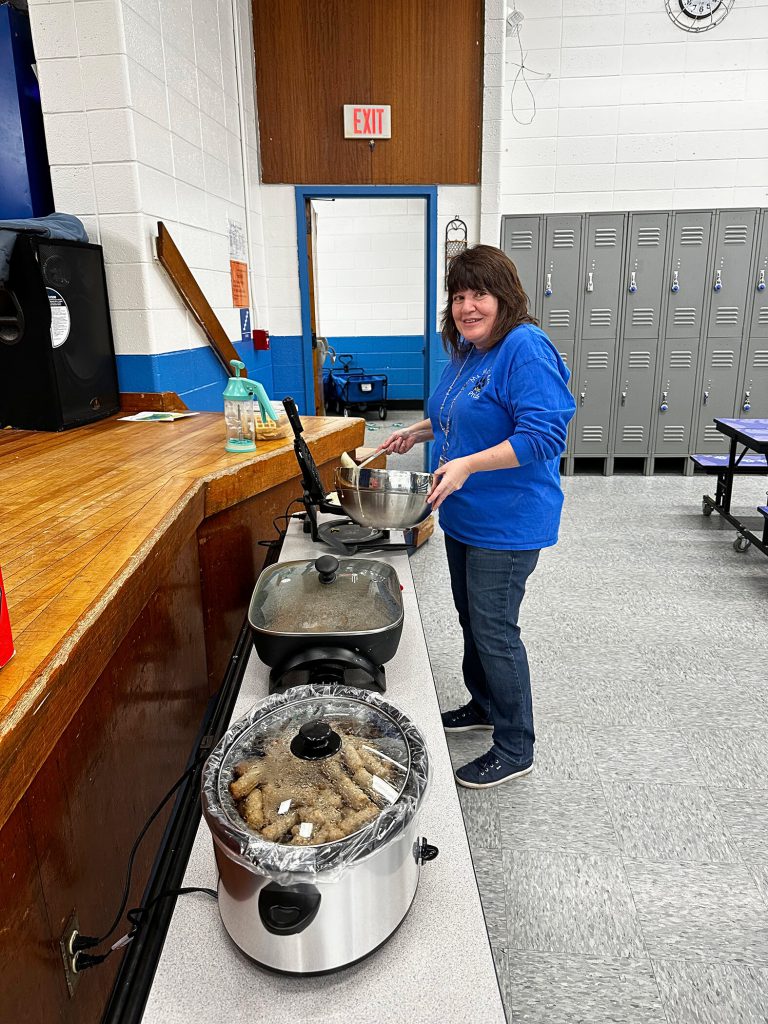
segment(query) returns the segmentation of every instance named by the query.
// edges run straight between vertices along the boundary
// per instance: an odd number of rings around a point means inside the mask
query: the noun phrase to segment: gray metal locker
[[[546,217],[544,257],[540,284],[541,308],[541,326],[557,348],[569,368],[573,372],[579,295],[579,264],[582,229],[582,216],[554,214]]]
[[[714,417],[728,417],[733,415],[739,376],[741,341],[745,323],[751,263],[757,215],[756,210],[723,210],[718,213],[710,269],[710,284],[711,292],[706,347],[699,379],[698,427],[695,444],[696,452],[713,453],[728,450],[728,441],[717,429],[713,422]]]
[[[743,357],[743,370],[741,378],[741,390],[737,393],[736,416],[744,418],[768,418],[768,211],[764,210],[761,216],[760,237],[750,277],[749,285],[752,294],[751,308],[748,312],[749,335],[747,343],[742,345]]]
[[[502,249],[515,265],[529,300],[529,310],[534,317],[541,319],[541,291],[539,285],[540,261],[542,253],[541,238],[542,222],[540,216],[506,216],[502,222]]]
[[[650,436],[654,395],[654,377],[657,364],[666,247],[669,216],[665,213],[630,214],[623,286],[625,304],[617,383],[614,394],[615,421],[613,452],[619,455],[648,455],[650,451]]]
[[[583,305],[581,336],[574,393],[577,403],[574,430],[574,455],[608,456],[612,390],[616,357],[621,292],[620,284],[624,239],[625,214],[592,214],[587,217],[585,254],[581,274]]]
[[[664,325],[661,371],[656,398],[651,409],[655,417],[653,455],[686,455],[692,452],[694,402],[699,346],[702,332],[709,245],[713,215],[710,211],[676,212],[672,220],[670,253],[663,284],[667,297],[667,309]]]

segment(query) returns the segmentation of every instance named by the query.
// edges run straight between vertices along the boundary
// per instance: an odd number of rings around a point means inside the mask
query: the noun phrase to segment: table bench
[[[731,512],[731,506],[734,478],[738,475],[763,475],[768,473],[768,419],[741,419],[715,418],[716,428],[730,438],[729,455],[691,455],[692,462],[708,473],[717,475],[717,485],[715,497],[704,495],[702,501],[703,514],[709,516],[714,511],[734,526],[738,534],[733,546],[735,550],[742,553],[753,545],[768,556],[768,506],[761,506],[757,509],[766,519],[761,537],[753,532]]]

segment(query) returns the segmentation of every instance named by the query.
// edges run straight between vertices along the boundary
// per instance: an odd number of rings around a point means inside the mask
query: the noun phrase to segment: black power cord
[[[269,548],[273,548],[281,544],[285,536],[290,521],[296,513],[290,513],[292,506],[297,504],[303,505],[302,499],[296,498],[291,500],[283,514],[273,518],[273,526],[278,536],[276,540],[262,540],[258,541],[259,546],[263,546]],[[281,521],[285,521],[285,527],[281,528],[277,525]]]
[[[119,925],[125,911],[129,896],[135,859],[139,846],[149,829],[168,801],[206,759],[209,752],[207,745],[205,751],[196,758],[165,795],[145,823],[131,848],[121,902],[118,910],[108,930],[102,935],[97,937],[79,934],[73,939],[72,946],[75,966],[78,971],[92,967],[104,961],[115,949],[119,948],[131,939],[141,921],[140,912],[149,908],[152,904],[129,911],[128,918],[134,926],[134,931],[121,939],[102,955],[88,954],[85,951],[100,945],[110,938]],[[158,899],[172,893],[166,892],[156,897],[153,903]],[[137,920],[133,920],[132,914],[137,915]],[[177,894],[183,894],[180,889]]]

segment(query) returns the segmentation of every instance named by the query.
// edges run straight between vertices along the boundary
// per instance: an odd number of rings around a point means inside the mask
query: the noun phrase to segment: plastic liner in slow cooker
[[[321,875],[324,882],[336,881],[347,868],[397,837],[414,817],[428,788],[430,773],[428,751],[420,731],[400,710],[372,693],[341,685],[306,685],[267,698],[231,726],[206,761],[202,779],[202,802],[204,814],[215,839],[239,860],[282,885],[315,880]],[[300,777],[312,780],[314,772],[327,783],[329,766],[345,764],[338,749],[326,757],[306,757],[300,728],[311,723],[328,723],[336,734],[360,743],[385,766],[369,792],[378,814],[349,835],[312,844],[311,823],[291,814],[291,805],[282,811],[293,828],[286,828],[281,841],[266,837],[245,821],[229,788],[244,762],[267,766],[262,780],[277,785],[290,774],[292,750],[298,751]],[[312,729],[303,731],[312,741]]]

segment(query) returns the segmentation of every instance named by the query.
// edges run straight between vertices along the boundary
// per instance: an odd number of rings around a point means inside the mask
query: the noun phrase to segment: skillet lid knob
[[[314,719],[300,726],[299,731],[291,741],[290,748],[293,755],[303,760],[320,760],[331,756],[338,752],[341,747],[341,737],[332,729],[328,723],[318,719]]]
[[[324,555],[315,560],[314,567],[318,571],[321,584],[329,584],[334,582],[339,568],[339,560],[332,555]]]

